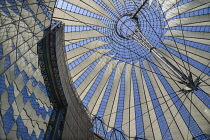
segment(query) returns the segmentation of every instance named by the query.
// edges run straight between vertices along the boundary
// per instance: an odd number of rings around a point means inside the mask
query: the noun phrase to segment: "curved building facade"
[[[64,133],[63,139],[89,139],[93,137],[91,120],[87,112],[74,92],[68,72],[66,68],[64,45],[64,25],[57,21],[52,21],[53,12],[56,1],[52,0],[6,0],[0,2],[0,24],[0,34],[1,38],[0,43],[0,113],[0,140],[21,139],[25,140],[38,139],[46,139],[55,140],[62,139],[62,133]]]
[[[0,107],[0,139],[64,139],[71,140],[96,139],[125,140],[129,139],[168,140],[206,140],[210,138],[210,37],[210,0],[204,0],[72,0],[2,0],[0,4]]]

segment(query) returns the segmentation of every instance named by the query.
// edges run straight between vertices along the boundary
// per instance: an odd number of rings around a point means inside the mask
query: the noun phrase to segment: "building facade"
[[[76,96],[70,83],[70,79],[66,68],[64,50],[64,42],[63,25],[59,22],[52,22],[52,16],[56,0],[6,0],[0,2],[0,17],[1,21],[0,34],[1,38],[0,43],[0,114],[0,139],[61,139],[63,130],[65,130],[63,137],[65,139],[79,139],[78,137],[85,139],[91,138],[92,136],[91,130],[92,126],[90,119],[85,109]],[[65,116],[69,118],[65,122]]]

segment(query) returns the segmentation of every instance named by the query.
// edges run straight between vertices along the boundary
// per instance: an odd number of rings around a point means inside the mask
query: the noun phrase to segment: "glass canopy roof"
[[[65,25],[65,44],[68,68],[78,95],[91,114],[96,117],[100,117],[106,131],[111,132],[115,130],[123,134],[126,138],[120,136],[117,138],[126,139],[140,138],[147,139],[176,139],[174,140],[201,139],[210,134],[210,60],[210,0],[113,0],[58,0],[53,15],[54,20],[62,21]],[[197,86],[194,89],[190,88],[189,83]],[[181,76],[177,76],[176,71],[179,71]],[[183,79],[187,80],[188,82],[184,83]],[[109,134],[103,136],[108,138]],[[183,78],[183,74],[188,77]],[[160,59],[159,55],[165,60]],[[150,46],[148,50],[148,43]]]

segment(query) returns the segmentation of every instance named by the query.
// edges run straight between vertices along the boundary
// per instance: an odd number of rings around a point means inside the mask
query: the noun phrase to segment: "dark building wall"
[[[68,104],[65,122],[64,125],[63,133],[62,138],[64,139],[73,140],[77,140],[90,139],[93,137],[92,126],[90,116],[89,116],[87,111],[80,100],[77,96],[76,90],[75,90],[71,81],[71,77],[69,71],[67,70],[66,57],[65,48],[60,45],[62,44],[56,44],[56,56],[57,58],[60,77],[64,93]],[[59,34],[59,32],[56,33]]]
[[[56,53],[57,55],[56,48],[63,47],[63,34],[64,36],[63,29],[63,25],[58,22],[54,24],[52,24],[49,28],[45,30],[46,33],[44,37],[38,44],[39,65],[41,70],[42,76],[43,76],[46,87],[49,97],[49,99],[53,107],[53,112],[50,118],[50,120],[48,124],[47,131],[45,135],[45,139],[52,139],[50,140],[57,139],[55,140],[61,139],[62,135],[63,126],[65,119],[67,104],[61,82],[57,60]]]
[[[87,112],[77,95],[76,91],[75,91],[71,81],[71,77],[69,74],[66,63],[66,56],[64,45],[64,25],[58,22],[52,25],[51,30],[43,39],[38,46],[39,46],[40,66],[44,77],[45,84],[47,85],[47,89],[50,94],[51,92],[53,97],[50,101],[54,103],[53,104],[54,109],[57,115],[53,118],[50,119],[50,125],[55,132],[51,132],[51,136],[47,134],[46,138],[51,139],[60,139],[62,134],[63,139],[78,139],[80,140],[85,139],[89,139],[93,137],[92,128],[90,117]],[[63,131],[63,134],[58,132],[56,131]],[[63,122],[65,119],[64,126],[63,130]]]

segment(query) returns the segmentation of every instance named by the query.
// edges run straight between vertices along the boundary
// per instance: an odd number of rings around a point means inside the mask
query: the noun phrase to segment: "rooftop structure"
[[[210,6],[210,0],[77,0],[1,0],[0,5],[0,123],[0,139],[59,139],[80,140],[84,139],[135,140],[147,139],[152,140],[170,139],[179,140],[206,140],[210,138]]]
[[[73,82],[79,96],[83,103],[94,117],[105,126],[95,125],[100,128],[94,130],[101,134],[104,138],[111,139],[117,139],[118,135],[122,139],[176,139],[205,139],[200,135],[209,137],[210,133],[210,109],[210,90],[209,68],[210,50],[209,5],[210,1],[186,0],[167,0],[163,1],[157,0],[84,0],[77,1],[73,0],[61,0],[57,2],[53,18],[62,21],[65,25],[65,41],[68,67],[72,77]],[[120,132],[115,135],[111,132]]]

